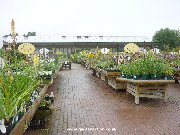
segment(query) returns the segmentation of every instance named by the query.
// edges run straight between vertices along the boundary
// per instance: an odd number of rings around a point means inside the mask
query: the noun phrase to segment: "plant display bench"
[[[168,87],[168,84],[175,83],[175,81],[173,80],[139,80],[127,79],[127,89],[126,94],[128,95],[129,93],[133,95],[134,97],[135,95],[135,103],[138,104],[139,104],[139,98],[142,97],[153,98],[164,99],[165,103],[167,101],[168,95],[167,91]]]
[[[67,61],[66,61],[62,63],[62,69],[65,68],[66,69],[67,68],[71,69],[71,62]]]
[[[119,78],[111,76],[109,76],[108,79],[108,84],[114,88],[117,89],[126,89],[127,87],[127,79],[125,78]]]
[[[107,81],[108,79],[108,84],[115,89],[126,89],[126,84],[125,87],[121,87],[125,84],[122,84],[115,79],[120,76],[121,72],[119,71],[108,70],[104,72],[106,72]]]
[[[116,78],[117,77],[110,77],[112,78],[108,78],[108,84],[115,89],[126,89],[127,85],[127,83],[123,83],[118,81]]]

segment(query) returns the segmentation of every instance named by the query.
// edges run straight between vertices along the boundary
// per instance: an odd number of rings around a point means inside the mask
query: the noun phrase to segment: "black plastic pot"
[[[173,80],[174,78],[170,75],[165,75],[165,79],[168,80]]]
[[[121,76],[122,78],[126,78],[126,74],[122,74]]]
[[[133,78],[135,80],[140,80],[141,79],[141,75],[134,75]]]
[[[149,75],[142,75],[141,79],[144,80],[148,80],[149,79]]]
[[[133,79],[133,76],[131,75],[126,75],[126,78],[129,79]]]

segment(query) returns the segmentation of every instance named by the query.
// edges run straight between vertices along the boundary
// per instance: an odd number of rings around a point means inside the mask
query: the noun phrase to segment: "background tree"
[[[157,42],[158,47],[161,49],[165,50],[172,49],[176,47],[180,46],[180,31],[178,30],[172,30],[168,28],[164,28],[166,29],[161,29],[158,31],[156,31],[155,35],[153,37],[153,42]]]

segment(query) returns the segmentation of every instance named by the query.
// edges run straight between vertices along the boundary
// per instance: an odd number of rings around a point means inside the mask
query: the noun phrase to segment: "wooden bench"
[[[165,103],[167,101],[168,97],[167,89],[169,84],[175,83],[175,81],[173,80],[137,80],[122,78],[120,77],[115,79],[121,83],[127,84],[126,93],[126,95],[131,94],[134,96],[135,96],[135,103],[138,104],[139,104],[139,98],[142,97],[153,98],[164,99]]]

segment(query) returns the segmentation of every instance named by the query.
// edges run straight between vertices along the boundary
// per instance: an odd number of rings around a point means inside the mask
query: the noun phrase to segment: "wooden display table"
[[[101,79],[107,83],[115,89],[126,89],[126,85],[125,88],[121,86],[123,85],[121,84],[117,82],[116,83],[116,78],[120,76],[121,72],[120,71],[106,70],[102,70],[101,73]]]
[[[121,74],[121,72],[119,71],[115,71],[111,70],[113,71],[109,70],[106,70],[106,74],[108,77],[109,78],[115,78],[120,76]]]
[[[175,83],[175,81],[173,80],[140,80],[126,79],[127,83],[127,89],[126,94],[130,93],[131,94],[134,96],[135,96],[135,103],[138,104],[139,104],[139,98],[142,97],[153,98],[164,99],[165,103],[167,100],[168,96],[167,92],[168,86],[168,84]]]
[[[108,84],[112,86],[113,88],[118,89],[126,89],[127,87],[127,79],[125,78],[121,78],[115,77],[117,78],[112,77],[107,79],[109,80],[108,83]]]
[[[119,71],[107,70],[106,72],[105,70],[106,77],[107,75],[108,84],[115,89],[126,89],[126,84],[125,83],[121,83],[116,80],[116,78],[120,76],[121,74],[121,72]]]
[[[65,68],[66,69],[67,68],[71,69],[71,62],[67,61],[66,61],[62,63],[62,69]]]
[[[126,89],[127,85],[127,83],[124,83],[118,82],[116,78],[114,77],[110,77],[112,78],[108,78],[108,84],[114,88],[115,89]]]

